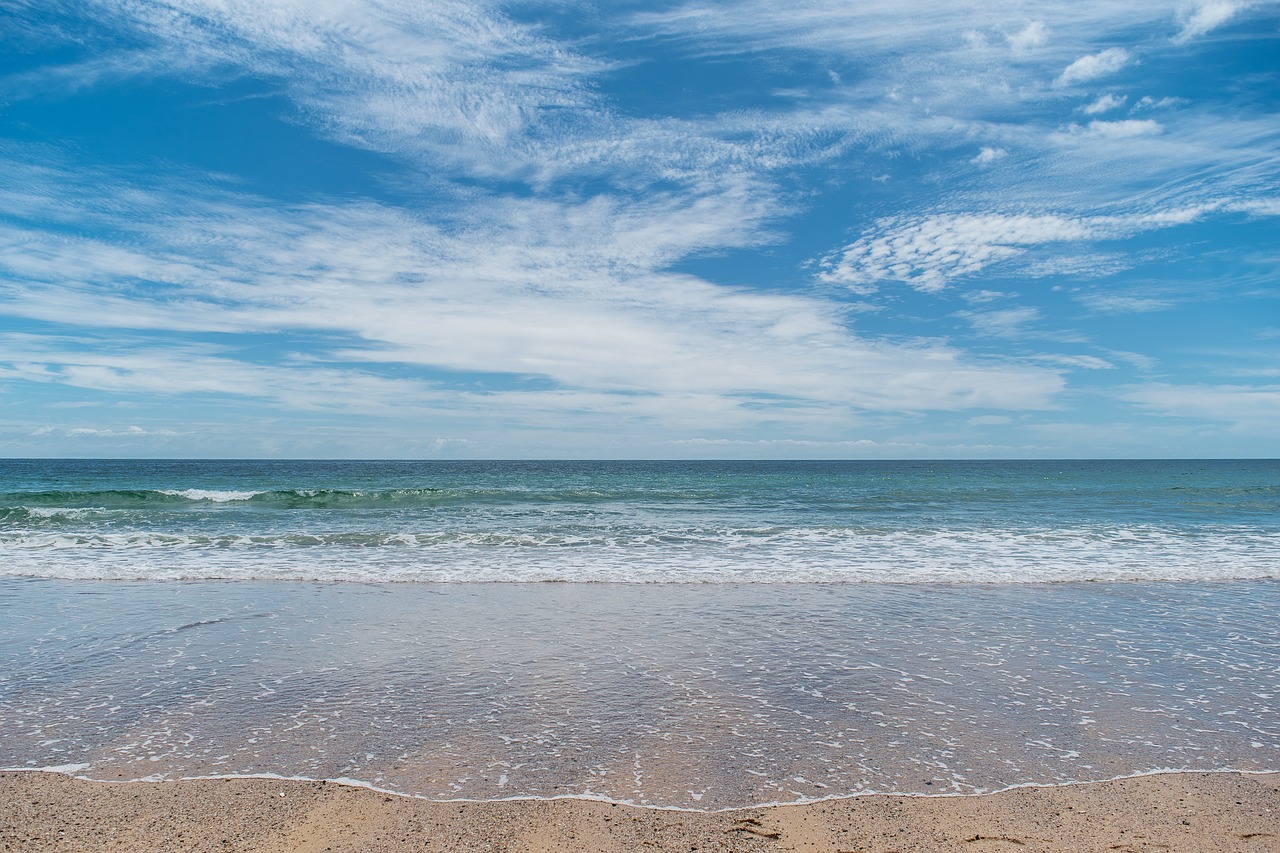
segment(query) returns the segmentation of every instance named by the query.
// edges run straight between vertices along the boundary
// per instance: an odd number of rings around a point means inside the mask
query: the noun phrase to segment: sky
[[[577,3],[389,0],[0,0],[0,456],[423,458],[1007,458],[1280,456],[1280,2],[776,0]]]

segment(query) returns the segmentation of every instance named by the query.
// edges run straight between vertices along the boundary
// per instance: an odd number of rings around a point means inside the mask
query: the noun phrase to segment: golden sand
[[[116,783],[89,782],[47,772],[0,773],[0,851],[282,851],[294,853],[404,851],[851,851],[873,853],[920,851],[1189,851],[1280,851],[1280,774],[1178,773],[1049,788],[1023,788],[982,796],[932,797],[864,796],[814,803],[707,813],[638,808],[584,800],[436,803],[331,783],[251,779]]]

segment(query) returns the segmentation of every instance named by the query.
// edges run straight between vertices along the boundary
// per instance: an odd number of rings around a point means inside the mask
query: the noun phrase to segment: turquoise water
[[[836,582],[1026,582],[1274,577],[1280,560],[1280,463],[1274,461],[764,462],[245,462],[7,461],[0,464],[0,572],[5,576],[119,579],[287,579],[385,581]]]
[[[6,461],[0,464],[0,768],[52,768],[101,780],[260,775],[342,780],[429,799],[583,796],[665,807],[713,809],[875,792],[959,794],[1169,770],[1280,771],[1280,463],[1260,461],[898,463],[463,463]]]

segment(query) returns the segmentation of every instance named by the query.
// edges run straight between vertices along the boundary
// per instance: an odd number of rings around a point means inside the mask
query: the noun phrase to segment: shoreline
[[[640,807],[582,798],[469,801],[431,801],[338,782],[243,777],[125,782],[90,781],[47,770],[0,771],[0,850],[65,851],[165,849],[310,853],[352,851],[602,851],[660,850],[933,851],[959,850],[1280,851],[1280,774],[1225,771],[1151,773],[1098,782],[1019,786],[988,794],[858,795],[802,803],[706,812]]]
[[[691,807],[641,803],[594,794],[524,795],[488,798],[436,798],[384,788],[363,780],[347,777],[326,778],[282,775],[273,773],[219,774],[162,778],[158,776],[111,779],[80,775],[80,771],[89,765],[71,764],[55,766],[27,767],[0,767],[0,778],[20,774],[46,774],[95,784],[118,785],[253,781],[334,785],[367,791],[373,794],[440,805],[471,805],[497,803],[580,801],[652,811],[710,815],[772,808],[822,805],[833,802],[863,798],[931,799],[988,797],[1026,789],[1054,789],[1079,787],[1165,776],[1237,776],[1280,777],[1280,770],[1208,769],[1159,768],[1092,780],[1073,780],[1058,782],[1023,782],[992,790],[956,791],[887,791],[869,790],[788,801],[768,801],[739,806],[703,809]]]

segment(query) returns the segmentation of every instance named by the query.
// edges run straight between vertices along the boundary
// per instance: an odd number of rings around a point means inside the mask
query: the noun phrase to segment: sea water
[[[659,806],[717,808],[872,792],[964,793],[1176,769],[1280,770],[1280,583],[1280,464],[1272,461],[769,463],[539,463],[2,461],[0,469],[0,767],[63,767],[92,778],[130,779],[259,774],[347,780],[431,799],[587,796]]]
[[[701,462],[172,462],[0,461],[0,576],[92,579],[282,579],[392,581],[831,582],[1048,582],[1074,580],[1205,580],[1273,577],[1280,561],[1280,462]]]

